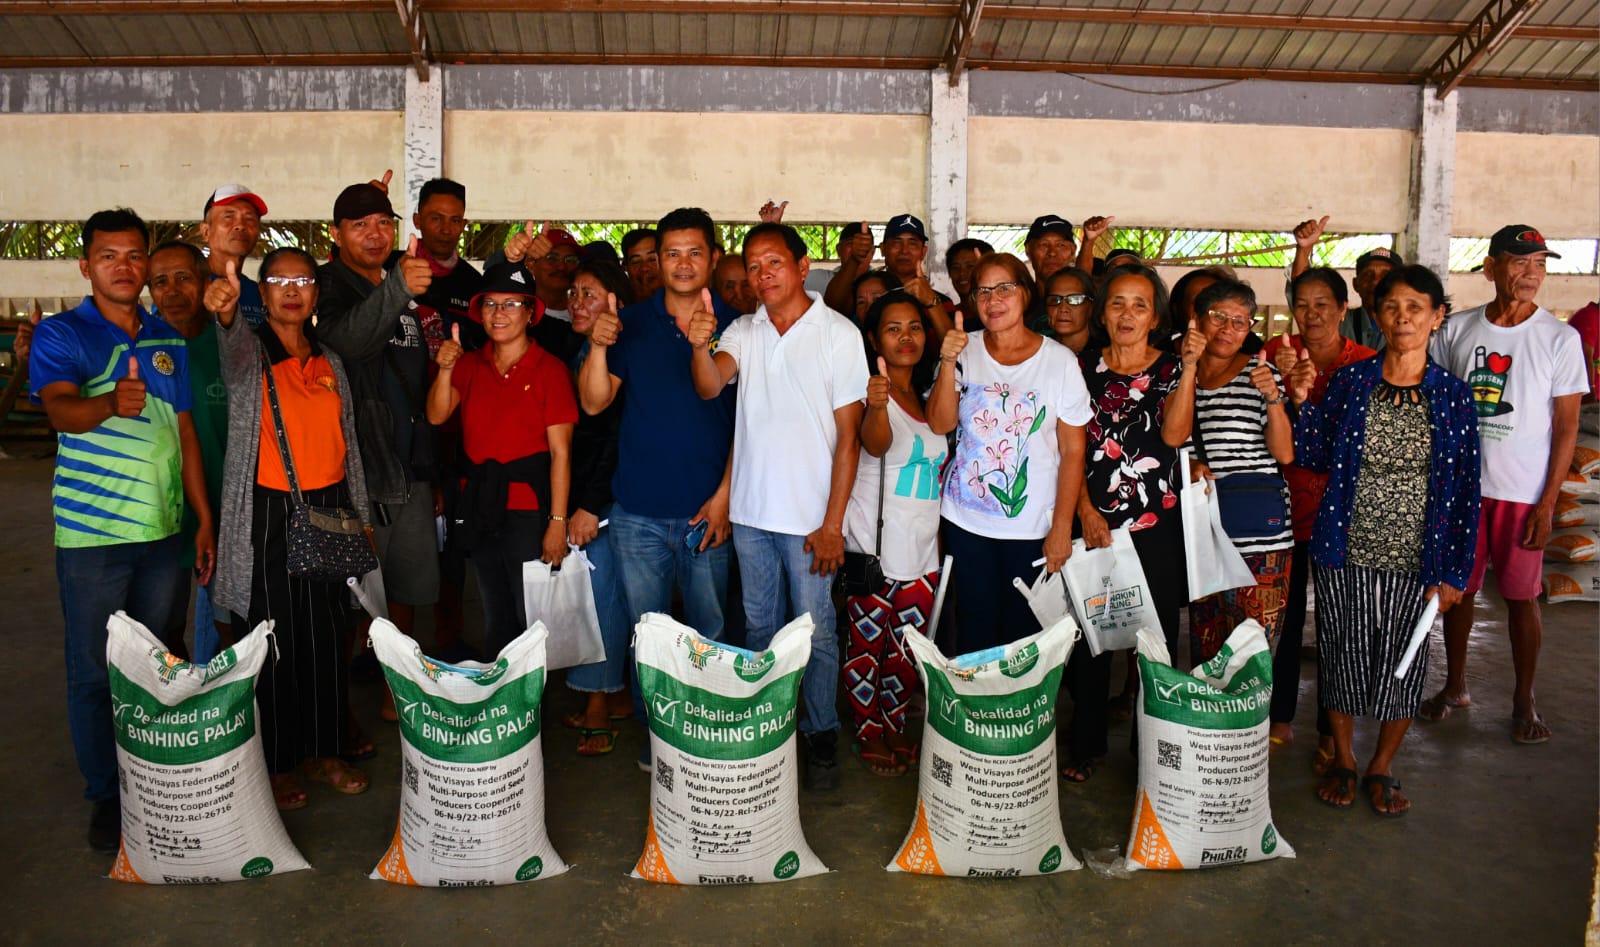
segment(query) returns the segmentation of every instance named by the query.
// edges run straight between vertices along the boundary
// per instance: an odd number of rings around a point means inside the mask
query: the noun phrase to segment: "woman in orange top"
[[[256,688],[260,727],[278,808],[299,809],[309,802],[296,770],[303,763],[304,775],[349,795],[368,789],[367,775],[341,761],[349,737],[345,636],[349,633],[348,592],[342,583],[304,580],[288,574],[286,534],[292,500],[266,387],[263,359],[270,365],[295,473],[306,504],[353,509],[366,521],[369,507],[355,433],[350,387],[339,358],[318,345],[311,322],[318,296],[315,260],[298,248],[279,248],[265,256],[258,275],[267,317],[258,330],[237,319],[239,287],[234,263],[206,289],[205,307],[216,315],[224,381],[230,395],[229,438],[224,467],[218,567],[212,596],[219,606],[248,618],[247,627],[274,620],[278,660],[264,664]]]

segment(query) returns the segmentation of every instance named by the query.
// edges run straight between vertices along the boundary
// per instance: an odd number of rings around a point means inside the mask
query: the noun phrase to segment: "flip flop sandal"
[[[1318,786],[1315,798],[1324,805],[1341,810],[1350,808],[1353,804],[1356,784],[1358,775],[1355,771],[1347,768],[1331,768],[1326,773],[1323,780]],[[1336,780],[1341,794],[1348,793],[1351,798],[1347,801],[1341,802],[1324,798],[1320,791],[1323,785],[1331,780]]]
[[[854,754],[866,769],[875,776],[884,777],[896,777],[904,774],[906,770],[892,750],[886,754],[878,752],[863,750],[858,742],[852,746]]]
[[[920,744],[912,744],[907,746],[891,748],[896,758],[902,762],[908,769],[918,766],[920,759]]]
[[[1327,775],[1331,769],[1336,759],[1334,748],[1323,746],[1319,743],[1315,750],[1312,758],[1311,769],[1314,775],[1321,777]]]
[[[1514,718],[1511,737],[1515,743],[1523,745],[1535,745],[1548,742],[1552,736],[1552,732],[1540,717],[1536,715],[1531,718]]]
[[[325,783],[341,794],[356,795],[363,793],[370,788],[370,782],[362,771],[350,766],[325,762],[313,764],[309,760],[305,767],[306,777],[311,781]]]
[[[615,748],[615,739],[619,731],[614,729],[604,728],[581,728],[577,728],[580,738],[577,750],[579,756],[598,756],[611,753]],[[604,736],[606,740],[600,748],[585,748],[584,741],[594,737],[600,737]]]
[[[1375,784],[1381,787],[1381,799],[1385,807],[1393,806],[1398,791],[1401,787],[1401,783],[1390,775],[1373,774],[1365,777],[1362,781],[1362,789],[1366,794],[1371,808],[1375,815],[1384,818],[1400,818],[1405,816],[1409,810],[1396,811],[1381,809],[1373,798],[1369,788]]]
[[[1060,776],[1068,782],[1080,784],[1088,782],[1097,771],[1102,761],[1093,759],[1072,761],[1060,770]]]
[[[305,808],[309,802],[309,796],[302,787],[294,784],[286,784],[272,786],[274,799],[277,809],[281,811],[291,811]]]
[[[1419,706],[1417,716],[1423,720],[1433,722],[1441,721],[1449,717],[1455,710],[1471,707],[1470,701],[1459,701],[1453,700],[1441,693],[1434,697],[1423,700]]]

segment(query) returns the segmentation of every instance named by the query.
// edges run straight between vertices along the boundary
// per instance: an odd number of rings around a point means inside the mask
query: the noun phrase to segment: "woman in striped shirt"
[[[1252,289],[1244,282],[1222,279],[1203,290],[1194,302],[1208,342],[1198,364],[1194,438],[1201,462],[1194,467],[1194,475],[1221,478],[1238,474],[1269,474],[1281,476],[1280,465],[1293,461],[1293,432],[1278,372],[1262,358],[1253,359],[1240,350],[1255,320],[1256,297]],[[1287,484],[1281,486],[1281,512],[1276,517],[1278,528],[1263,535],[1230,536],[1256,580],[1256,585],[1220,592],[1191,604],[1191,660],[1197,665],[1213,657],[1236,625],[1249,617],[1261,624],[1274,644],[1282,628],[1293,546]]]

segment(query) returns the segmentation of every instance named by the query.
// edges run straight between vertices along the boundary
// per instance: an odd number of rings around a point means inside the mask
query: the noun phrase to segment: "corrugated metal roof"
[[[988,0],[967,60],[974,67],[1204,75],[1418,82],[1439,59],[1486,0],[1186,0]],[[929,66],[943,60],[958,3],[907,0],[597,0],[418,0],[433,57],[443,62],[600,62]],[[411,50],[393,3],[367,0],[123,0],[106,16],[107,2],[56,0],[7,3],[0,17],[0,66],[210,62],[408,62]],[[1503,84],[1526,82],[1580,88],[1600,83],[1600,0],[1547,0],[1535,8],[1520,32],[1477,66],[1468,82]]]

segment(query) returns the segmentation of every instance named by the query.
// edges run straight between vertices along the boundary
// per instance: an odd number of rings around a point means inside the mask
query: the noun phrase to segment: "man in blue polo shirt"
[[[583,410],[598,415],[623,391],[610,529],[625,593],[635,620],[647,612],[669,612],[674,584],[682,594],[687,622],[706,638],[718,639],[723,631],[729,567],[729,470],[734,416],[732,394],[701,401],[689,373],[690,346],[685,331],[695,312],[710,309],[720,331],[739,314],[708,290],[716,263],[714,223],[704,210],[683,207],[662,217],[657,229],[661,288],[643,302],[598,318],[578,380]]]
[[[268,212],[263,199],[241,184],[226,184],[216,189],[205,203],[199,233],[208,250],[207,263],[210,279],[224,278],[228,262],[234,262],[240,290],[237,312],[255,329],[265,320],[265,310],[258,284],[245,273],[245,259],[253,252],[260,235],[260,218]]]
[[[107,620],[118,609],[150,627],[160,628],[172,608],[180,559],[180,522],[186,497],[196,512],[195,563],[200,582],[209,582],[216,554],[199,441],[190,414],[191,397],[184,339],[176,330],[145,312],[137,300],[146,283],[148,228],[132,210],[98,211],[84,224],[81,271],[92,291],[78,306],[41,322],[33,339],[30,366],[31,399],[43,406],[59,437],[53,492],[57,572],[64,617],[69,725],[87,799],[94,803],[88,841],[97,852],[117,850],[121,824],[111,702],[106,665]]]

